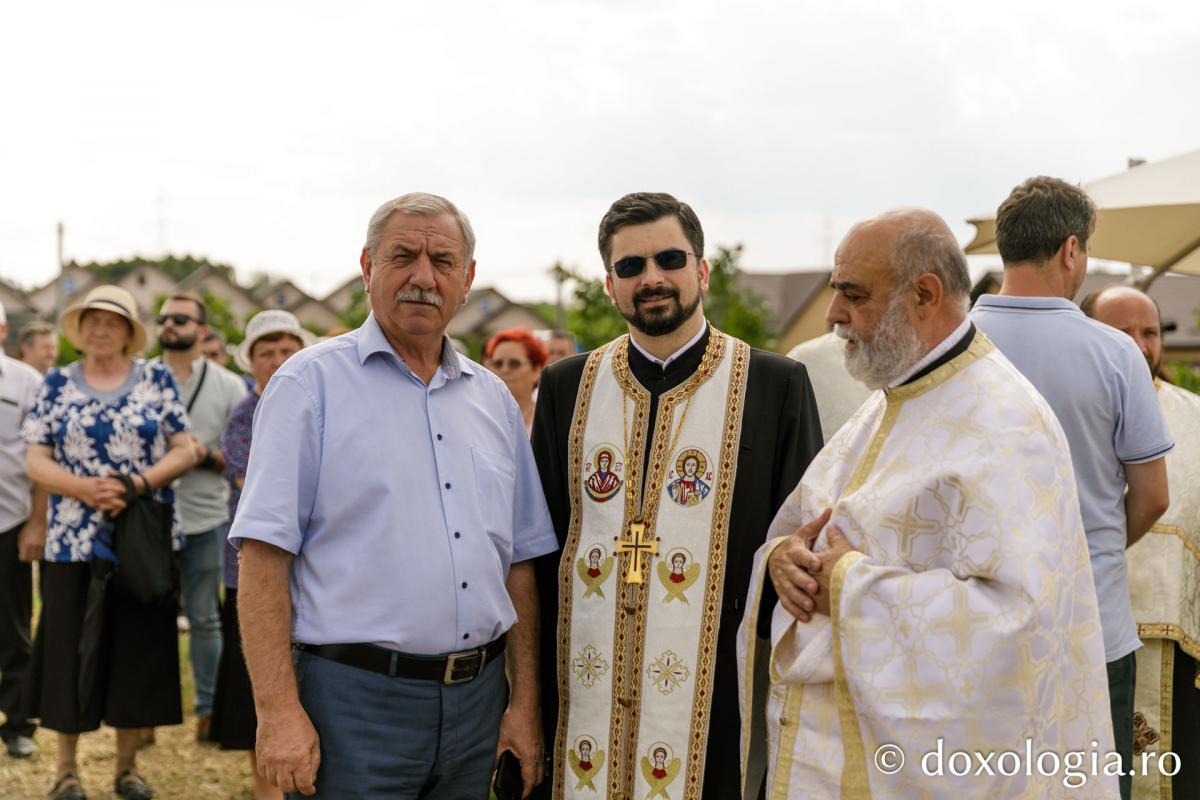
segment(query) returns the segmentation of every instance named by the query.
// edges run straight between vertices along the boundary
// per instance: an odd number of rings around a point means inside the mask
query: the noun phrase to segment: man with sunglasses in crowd
[[[562,553],[541,558],[536,566],[541,600],[543,722],[554,773],[542,796],[573,797],[593,782],[604,797],[693,796],[724,798],[741,796],[735,640],[754,554],[776,512],[823,443],[815,402],[803,364],[755,349],[707,324],[701,300],[710,279],[701,226],[692,208],[666,193],[633,193],[615,202],[600,223],[599,242],[610,299],[629,323],[629,333],[591,352],[566,358],[543,372],[531,441]],[[694,465],[696,476],[712,489],[697,502],[682,502],[666,489]],[[601,452],[621,484],[614,492],[590,492],[589,477],[599,469]],[[584,762],[575,754],[577,741],[597,743]],[[692,566],[682,575],[670,570],[676,555]],[[588,569],[587,555],[600,549],[600,570]]]
[[[222,477],[224,462],[217,442],[235,405],[246,395],[247,387],[236,374],[207,359],[200,348],[209,330],[206,305],[199,296],[189,293],[176,293],[165,300],[156,319],[163,362],[171,369],[192,423],[192,443],[200,464],[178,480],[175,505],[187,546],[179,553],[183,610],[189,622],[190,647],[189,653],[195,681],[196,736],[200,742],[207,739],[222,642],[220,626],[219,592],[222,574],[222,555],[229,524],[227,487]]]

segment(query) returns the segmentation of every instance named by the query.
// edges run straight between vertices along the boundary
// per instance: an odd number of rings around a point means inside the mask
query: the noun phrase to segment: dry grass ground
[[[243,752],[224,752],[213,746],[198,745],[194,738],[195,722],[192,712],[192,679],[187,656],[187,638],[184,634],[180,639],[185,715],[184,725],[157,729],[157,743],[141,751],[138,757],[138,768],[161,800],[203,799],[250,800],[252,796],[248,756]],[[31,758],[16,761],[0,751],[0,800],[44,800],[55,779],[56,734],[39,728],[35,738],[39,749]],[[109,800],[113,797],[115,734],[111,728],[103,727],[98,731],[82,735],[79,747],[79,765],[82,782],[90,800]]]

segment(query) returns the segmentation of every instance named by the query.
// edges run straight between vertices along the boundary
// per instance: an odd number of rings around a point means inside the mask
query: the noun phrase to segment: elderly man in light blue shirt
[[[1125,764],[1120,780],[1122,800],[1130,798],[1133,751],[1133,699],[1136,674],[1135,652],[1141,645],[1132,613],[1124,550],[1144,535],[1167,508],[1169,500],[1165,456],[1174,444],[1142,355],[1129,336],[1088,318],[1071,302],[1087,271],[1087,242],[1095,223],[1095,209],[1083,190],[1059,180],[1039,176],[1016,187],[997,212],[996,240],[1005,268],[1000,295],[980,297],[970,317],[1046,399],[1064,429],[1071,452],[1101,618],[1116,746]]]
[[[334,798],[485,798],[493,759],[503,749],[519,757],[526,794],[540,780],[543,761],[537,679],[537,600],[530,560],[557,547],[520,412],[502,381],[455,352],[443,333],[474,279],[474,236],[466,217],[448,200],[411,193],[385,204],[372,216],[361,261],[372,313],[360,329],[294,355],[272,378],[256,412],[246,483],[230,538],[241,550],[239,613],[259,721],[258,770],[283,791]],[[512,697],[505,711],[505,661]]]

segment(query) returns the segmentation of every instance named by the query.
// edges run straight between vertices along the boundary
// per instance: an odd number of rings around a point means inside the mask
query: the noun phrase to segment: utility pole
[[[165,192],[160,189],[157,199],[157,222],[158,244],[161,255],[164,259],[167,255],[166,234],[166,203]]]
[[[56,227],[58,275],[55,281],[54,298],[54,318],[56,321],[62,310],[65,287],[65,279],[64,240],[65,231],[63,222],[59,220]]]
[[[555,329],[560,330],[565,330],[565,311],[563,301],[563,289],[566,278],[566,271],[561,262],[557,260],[551,269],[551,273],[556,282],[556,298]]]

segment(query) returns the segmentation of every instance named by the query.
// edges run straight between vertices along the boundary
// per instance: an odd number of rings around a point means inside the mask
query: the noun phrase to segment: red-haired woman
[[[521,327],[499,331],[487,343],[485,349],[485,365],[503,380],[514,397],[522,413],[527,433],[531,433],[535,404],[534,392],[547,358],[546,346],[529,330]]]

